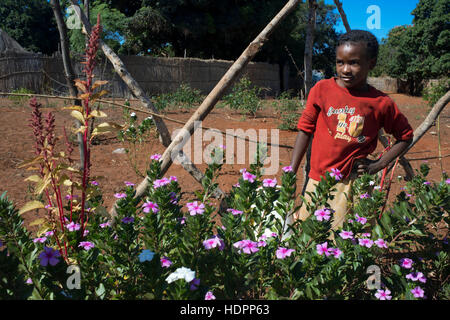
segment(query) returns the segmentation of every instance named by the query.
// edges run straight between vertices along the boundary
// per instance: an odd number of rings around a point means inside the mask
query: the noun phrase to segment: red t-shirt
[[[305,108],[298,122],[298,129],[314,135],[311,152],[311,166],[309,177],[318,181],[325,173],[333,168],[339,169],[344,177],[348,176],[355,160],[366,157],[376,149],[379,129],[384,128],[385,132],[391,134],[398,140],[410,140],[413,136],[413,131],[406,117],[401,113],[393,100],[385,94],[371,86],[367,92],[360,92],[341,87],[336,82],[334,78],[319,81],[310,91]]]

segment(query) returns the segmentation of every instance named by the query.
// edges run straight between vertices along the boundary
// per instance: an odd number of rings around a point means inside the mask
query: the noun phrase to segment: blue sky
[[[420,0],[341,0],[350,28],[370,31],[380,40],[387,37],[389,30],[396,26],[412,24],[413,16],[411,13],[417,5]],[[370,17],[377,12],[375,11],[371,11],[367,14],[367,9],[371,6],[378,6],[380,15],[379,27],[373,23],[377,22]],[[340,19],[335,29],[340,32],[345,32],[344,25]],[[334,0],[325,0],[325,4],[334,4]],[[374,29],[370,29],[366,23],[369,19],[369,26]],[[371,26],[370,23],[374,24]]]

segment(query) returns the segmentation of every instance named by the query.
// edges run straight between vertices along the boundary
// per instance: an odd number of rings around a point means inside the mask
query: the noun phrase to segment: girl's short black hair
[[[366,45],[368,55],[370,59],[374,58],[377,59],[378,55],[378,48],[379,46],[377,38],[370,32],[363,30],[352,30],[340,36],[337,47],[349,42],[354,43],[365,43]]]

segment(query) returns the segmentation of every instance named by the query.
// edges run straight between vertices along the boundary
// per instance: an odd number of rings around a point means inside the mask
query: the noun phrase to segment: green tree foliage
[[[51,7],[47,1],[37,0],[2,0],[0,3],[0,28],[6,32],[20,44],[21,46],[30,51],[37,52],[41,52],[45,54],[50,54],[57,50],[59,36]]]
[[[450,63],[450,26],[448,22],[450,19],[450,2],[446,0],[420,0],[417,6],[412,12],[414,16],[413,25],[393,28],[389,33],[387,39],[383,39],[380,51],[378,66],[374,71],[373,75],[379,75],[383,74],[398,78],[406,79],[412,87],[411,93],[420,93],[421,89],[422,80],[427,79],[445,77],[449,77]]]
[[[100,14],[103,29],[102,36],[102,40],[115,51],[119,50],[123,41],[124,25],[125,15],[118,10],[110,7],[105,3],[101,3],[101,1],[94,1],[91,6],[90,11],[90,21],[93,26],[97,20],[97,15]],[[84,52],[86,41],[81,29],[70,29],[69,32],[71,51],[79,53]]]

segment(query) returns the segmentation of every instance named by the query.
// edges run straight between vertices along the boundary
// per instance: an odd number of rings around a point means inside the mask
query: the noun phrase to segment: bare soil
[[[0,192],[7,191],[8,196],[19,208],[33,198],[31,183],[23,180],[34,173],[18,166],[21,162],[34,157],[34,141],[29,122],[31,111],[27,99],[20,101],[13,101],[7,98],[0,98],[1,113],[0,122],[2,137],[0,141],[0,166],[2,170],[0,177]],[[112,134],[102,137],[98,144],[92,146],[91,160],[92,164],[92,176],[103,176],[98,180],[102,189],[106,207],[110,209],[115,200],[114,194],[125,187],[124,180],[138,184],[143,180],[132,168],[126,154],[112,153],[117,149],[127,147]],[[431,168],[428,180],[439,181],[442,171],[450,171],[450,111],[447,107],[441,114],[439,122],[440,147],[443,158],[439,161],[438,125],[431,128],[425,135],[409,152],[406,156],[415,170],[425,161]],[[258,134],[260,129],[267,129],[269,142],[271,129],[276,129],[280,123],[279,116],[271,106],[271,100],[264,102],[265,108],[257,113],[256,117],[248,116],[244,119],[242,114],[225,108],[215,108],[204,121],[202,126],[225,131],[229,129],[255,129]],[[413,97],[400,94],[391,94],[391,96],[408,119],[413,129],[417,128],[425,118],[429,110],[425,101],[419,97]],[[61,100],[41,98],[37,100],[43,105],[42,111],[45,116],[50,111],[56,115],[56,133],[62,137],[57,147],[61,150],[65,150],[62,135],[64,125],[69,133],[74,121],[68,110],[61,110],[70,103]],[[165,176],[176,176],[183,191],[183,202],[193,198],[195,190],[200,190],[201,185],[178,164],[172,164]],[[239,179],[240,169],[249,167],[248,142],[246,144],[245,164],[225,164],[221,175],[218,180],[219,187],[227,193]],[[163,153],[165,148],[155,136],[146,142],[138,154],[137,167],[144,173],[151,154]],[[122,108],[103,105],[102,110],[109,115],[106,121],[113,121],[123,125]],[[184,110],[177,109],[164,113],[169,117],[186,122],[196,109]],[[298,132],[279,130],[279,144],[293,146]],[[399,165],[395,172],[390,195],[395,195],[406,182],[397,178],[405,173]],[[292,148],[280,148],[279,157],[280,167],[289,165],[292,154]],[[35,219],[39,212],[29,212],[24,215],[26,224]],[[165,121],[170,131],[181,128],[182,124]],[[149,115],[136,112],[140,121]],[[196,165],[200,170],[204,171],[206,163]],[[301,186],[302,178],[299,170],[298,186]],[[140,107],[139,102],[133,101],[132,106]],[[203,148],[212,142],[203,141]],[[380,143],[376,152],[380,152],[382,148]],[[280,178],[281,170],[274,176]],[[73,154],[77,155],[77,147]],[[122,104],[123,100],[116,100]]]

